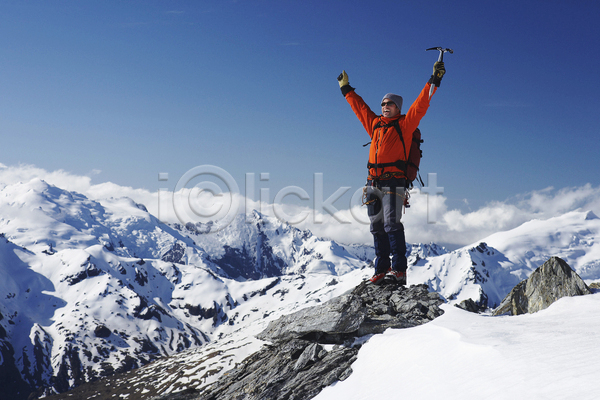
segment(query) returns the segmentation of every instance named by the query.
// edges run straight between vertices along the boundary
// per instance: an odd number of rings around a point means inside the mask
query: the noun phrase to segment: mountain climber
[[[342,93],[371,138],[368,163],[369,173],[365,190],[367,210],[370,221],[370,231],[373,235],[376,258],[374,276],[369,280],[375,284],[381,284],[388,272],[400,283],[406,285],[406,275],[407,265],[404,227],[401,222],[402,208],[405,203],[408,186],[405,171],[413,133],[426,113],[430,102],[429,92],[432,84],[438,89],[445,71],[444,63],[439,61],[434,64],[432,76],[405,115],[400,114],[403,100],[401,96],[391,93],[384,95],[381,105],[381,115],[375,114],[349,84],[347,72],[343,71],[337,79]],[[397,120],[401,136],[392,123]]]

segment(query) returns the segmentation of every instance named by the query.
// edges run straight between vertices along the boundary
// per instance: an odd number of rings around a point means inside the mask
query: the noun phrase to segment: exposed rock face
[[[419,285],[408,288],[390,282],[379,287],[363,282],[350,293],[331,300],[318,307],[311,307],[283,317],[270,323],[265,331],[258,335],[259,339],[275,342],[279,342],[294,338],[313,340],[321,343],[336,344],[342,344],[349,340],[371,334],[381,333],[388,328],[405,328],[419,325],[433,319],[443,313],[437,306],[443,302],[437,293],[429,293],[426,285]]]
[[[325,387],[339,380],[343,380],[351,374],[351,364],[355,361],[358,347],[351,347],[337,346],[329,351],[325,350],[322,345],[305,340],[291,339],[279,345],[269,346],[247,358],[240,366],[228,374],[214,389],[195,397],[202,400],[240,399],[309,399],[315,396]]]
[[[352,373],[351,366],[360,348],[360,338],[382,332],[388,328],[409,328],[429,321],[444,313],[438,306],[443,302],[437,293],[429,293],[426,285],[419,285],[406,288],[393,282],[386,282],[378,287],[365,282],[356,287],[353,291],[315,307],[311,307],[283,317],[271,323],[258,337],[273,343],[252,355],[201,394],[194,394],[189,397],[207,400],[250,399],[311,399],[324,388],[339,380],[344,380]],[[189,398],[171,395],[161,399],[172,399]]]
[[[481,313],[485,311],[486,307],[478,304],[472,299],[466,299],[459,303],[460,304],[455,304],[455,306],[464,310],[467,311],[475,313]]]
[[[571,268],[565,261],[557,257],[552,257],[533,272],[528,279],[521,282],[516,286],[512,290],[504,299],[498,308],[494,311],[493,315],[517,315],[527,313],[533,313],[546,308],[561,297],[582,295],[592,293],[585,283]]]
[[[0,387],[2,391],[0,395],[0,399],[14,399],[25,398],[33,390],[22,378],[16,365],[15,358],[15,351],[11,344],[7,339],[5,330],[0,325]],[[0,320],[4,319],[2,313],[0,313]]]

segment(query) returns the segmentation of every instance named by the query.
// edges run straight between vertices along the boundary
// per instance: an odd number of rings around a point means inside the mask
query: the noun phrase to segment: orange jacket
[[[374,113],[354,90],[347,93],[345,97],[371,138],[369,157],[369,163],[376,164],[392,163],[399,160],[406,161],[409,154],[412,141],[413,133],[426,113],[430,103],[429,92],[431,84],[427,83],[406,114],[391,118],[385,118]],[[369,168],[369,174],[374,177],[378,177],[387,172],[402,172],[395,165],[383,168]],[[392,125],[385,127],[394,119],[398,119],[406,148],[405,150],[396,130]],[[381,127],[375,127],[381,120]]]

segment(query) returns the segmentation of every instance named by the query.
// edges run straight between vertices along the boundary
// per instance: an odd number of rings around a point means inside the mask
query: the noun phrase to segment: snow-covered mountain
[[[469,298],[484,306],[495,308],[512,288],[552,256],[557,256],[565,260],[588,284],[600,278],[600,219],[592,211],[574,211],[564,215],[546,220],[532,220],[512,230],[496,233],[478,242],[437,257],[414,260],[409,275],[408,283],[418,283],[427,282],[432,290],[438,292],[450,302],[459,302]]]
[[[167,226],[148,213],[145,207],[125,198],[93,201],[79,194],[66,191],[36,179],[30,182],[2,187],[0,191],[0,269],[3,278],[0,282],[0,337],[4,364],[12,358],[21,377],[31,388],[49,385],[57,392],[99,377],[140,366],[156,358],[208,343],[220,329],[232,329],[244,322],[235,309],[256,295],[280,282],[279,276],[291,273],[317,273],[332,276],[362,268],[368,263],[370,249],[346,247],[274,221],[266,220],[257,212],[248,219],[239,217],[231,226],[214,236],[195,226]]]
[[[45,386],[44,393],[62,392],[81,383],[141,366],[160,357],[178,354],[184,350],[218,346],[234,336],[239,344],[274,318],[329,299],[347,291],[372,274],[373,249],[369,246],[345,245],[323,239],[256,212],[238,216],[227,228],[211,233],[211,224],[163,224],[142,206],[127,198],[95,201],[35,179],[30,182],[0,186],[0,340],[0,375],[15,388],[13,398],[26,398],[30,391]],[[409,284],[426,283],[452,303],[471,298],[482,304],[496,306],[509,290],[552,254],[564,258],[586,280],[600,279],[599,244],[600,220],[591,213],[575,212],[547,221],[532,221],[512,231],[495,234],[477,243],[449,253],[435,244],[409,245]],[[212,361],[219,365],[205,374],[204,383],[215,379],[240,358],[258,349],[259,341],[250,339],[226,353],[234,356]]]

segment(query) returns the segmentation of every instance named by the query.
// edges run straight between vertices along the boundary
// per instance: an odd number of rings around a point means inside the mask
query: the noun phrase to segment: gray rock
[[[558,257],[552,257],[533,272],[528,279],[521,282],[510,291],[492,315],[517,315],[527,313],[533,313],[545,309],[558,299],[567,296],[574,296],[588,294],[592,293],[585,283],[571,268],[566,262]]]
[[[298,359],[293,369],[296,371],[302,370],[318,361],[326,355],[326,351],[324,350],[322,346],[316,343],[312,343],[306,347]]]
[[[204,391],[198,398],[204,400],[253,400],[310,399],[316,396],[321,390],[337,381],[346,379],[352,372],[351,365],[355,360],[360,347],[356,339],[381,332],[389,328],[403,328],[412,327],[429,321],[444,313],[438,306],[443,302],[437,293],[429,293],[427,285],[418,285],[407,288],[392,281],[387,281],[379,287],[364,282],[348,293],[318,306],[308,308],[280,318],[270,324],[258,337],[272,343],[245,359],[242,363]],[[327,350],[325,344],[337,344]],[[172,397],[160,397],[164,400]]]
[[[393,282],[387,282],[379,286],[363,282],[351,292],[331,300],[321,305],[304,309],[271,322],[264,331],[257,335],[259,339],[276,343],[296,338],[315,341],[320,343],[341,344],[358,337],[380,333],[389,328],[405,328],[418,325],[433,319],[442,314],[439,305],[443,302],[437,293],[429,293],[426,285],[416,285],[406,288]]]
[[[304,309],[271,322],[264,331],[257,335],[258,339],[274,342],[278,342],[296,338],[308,338],[325,334],[335,337],[342,337],[346,334],[357,331],[365,317],[364,307],[359,296],[348,294],[333,299],[319,306]],[[336,341],[335,339],[329,340],[323,338],[321,342]]]
[[[486,307],[479,304],[475,301],[474,300],[469,298],[460,302],[459,304],[455,304],[455,306],[464,310],[474,313],[481,313],[485,311]]]
[[[305,340],[292,339],[283,344],[267,346],[250,356],[197,398],[204,400],[262,399],[309,399],[316,396],[323,388],[349,376],[351,372],[351,365],[355,360],[359,349],[339,346],[328,352],[318,351],[323,354],[320,359],[315,350],[320,346]],[[301,368],[296,368],[312,357],[315,358]]]

